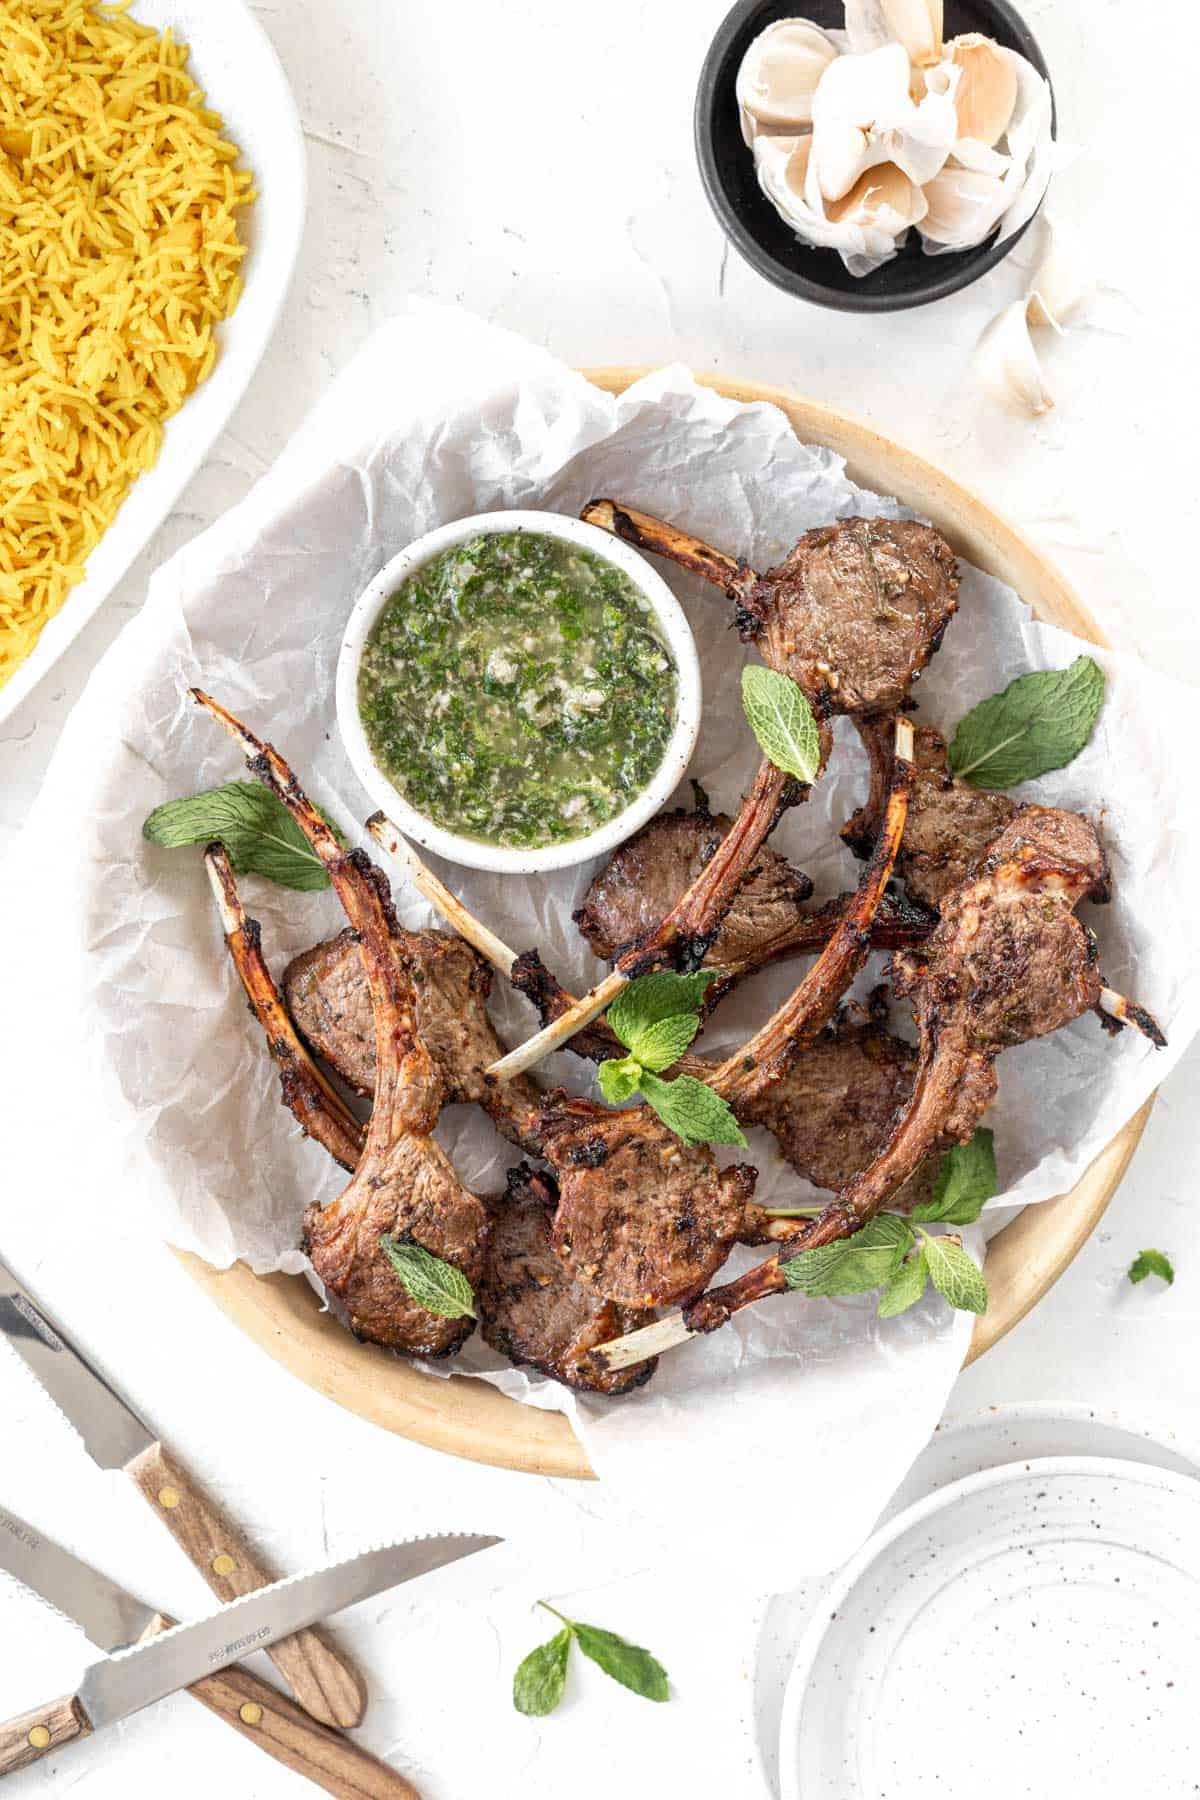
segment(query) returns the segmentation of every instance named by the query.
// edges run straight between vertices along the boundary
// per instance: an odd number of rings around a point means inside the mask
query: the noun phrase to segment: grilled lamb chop
[[[241,745],[252,773],[284,804],[323,863],[357,937],[372,996],[376,1034],[376,1077],[373,1109],[361,1157],[347,1190],[327,1207],[308,1209],[304,1243],[319,1278],[344,1305],[356,1335],[409,1353],[433,1357],[453,1354],[473,1329],[473,1320],[440,1318],[417,1304],[400,1284],[379,1247],[382,1234],[415,1243],[461,1270],[474,1288],[483,1271],[488,1218],[480,1201],[461,1185],[447,1157],[431,1136],[444,1095],[444,1082],[417,1032],[414,985],[401,945],[386,883],[362,851],[345,852],[282,758],[200,689],[191,693]]]
[[[710,1290],[673,1319],[594,1354],[602,1366],[617,1368],[696,1332],[715,1330],[743,1306],[787,1288],[779,1265],[799,1253],[850,1236],[870,1220],[940,1142],[968,1141],[996,1089],[995,1060],[1002,1050],[1054,1031],[1102,1002],[1093,939],[1073,913],[1080,901],[1107,893],[1108,865],[1091,822],[1077,814],[1051,808],[1023,807],[995,839],[977,875],[943,899],[941,923],[922,950],[897,953],[891,964],[897,990],[912,999],[920,1034],[919,1062],[911,1099],[895,1121],[882,1151],[822,1213],[789,1238],[773,1257],[733,1282]]]
[[[526,1076],[498,1086],[484,1080],[484,1070],[503,1054],[486,1009],[493,971],[462,938],[437,931],[416,933],[397,928],[396,938],[414,981],[417,1031],[441,1073],[448,1103],[474,1103],[486,1108],[500,1134],[522,1149],[538,1154],[534,1122],[545,1097]],[[358,1093],[370,1094],[375,1084],[375,1037],[370,990],[354,933],[348,930],[298,955],[284,972],[283,985],[289,1012],[307,1043]]]
[[[917,779],[896,869],[911,900],[936,909],[943,898],[977,870],[994,838],[1018,809],[1005,795],[976,788],[950,774],[945,741],[937,731],[927,726],[914,727]],[[860,858],[869,855],[882,813],[890,767],[892,723],[887,717],[855,720],[870,761],[870,792],[866,804],[851,816],[842,830],[842,838]]]
[[[957,606],[958,570],[953,552],[938,531],[913,521],[847,519],[805,533],[780,566],[761,574],[668,524],[609,499],[595,499],[582,510],[583,519],[647,551],[659,553],[721,587],[736,606],[736,622],[743,639],[754,642],[767,665],[791,678],[805,692],[818,718],[836,714],[868,715],[897,710],[936,649]]]
[[[509,1171],[507,1192],[487,1200],[490,1224],[485,1272],[476,1295],[484,1340],[516,1365],[528,1364],[569,1386],[617,1396],[645,1383],[657,1366],[652,1360],[629,1372],[607,1373],[590,1369],[589,1353],[601,1342],[646,1323],[650,1314],[614,1304],[574,1280],[551,1245],[551,1227],[559,1196],[553,1178],[522,1164]]]

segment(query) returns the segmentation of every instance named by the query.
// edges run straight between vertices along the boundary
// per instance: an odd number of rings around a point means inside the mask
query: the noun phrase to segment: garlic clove
[[[943,40],[943,0],[881,0],[881,9],[891,38],[902,45],[915,65],[936,64],[942,56]]]
[[[928,209],[920,224],[921,235],[927,244],[939,251],[963,250],[982,242],[994,229],[1007,203],[1007,193],[1002,177],[948,164],[923,190]]]
[[[882,0],[845,0],[845,28],[849,51],[856,55],[866,54],[892,42],[892,35],[883,10]]]
[[[958,138],[952,152],[951,163],[965,169],[970,169],[977,173],[1004,177],[1012,167],[1012,158],[977,140],[968,138]]]
[[[961,71],[955,98],[960,137],[977,140],[990,147],[995,145],[1009,126],[1017,103],[1018,77],[1009,53],[992,40],[978,33],[968,33],[953,39],[946,47],[948,60]]]
[[[896,165],[887,162],[864,173],[845,196],[826,205],[826,217],[835,223],[845,222],[865,226],[878,226],[897,235],[923,218],[927,208],[927,202],[921,189]]]
[[[812,166],[813,140],[811,136],[784,137],[758,136],[754,146],[756,170],[762,190],[783,219],[805,244],[837,250],[849,270],[856,275],[866,275],[896,255],[898,231],[907,228],[885,207],[860,206],[854,218],[829,219]]]
[[[811,123],[813,94],[826,68],[839,54],[836,46],[819,26],[798,17],[775,21],[756,37],[744,56],[738,73],[736,88],[744,137],[750,145],[759,128],[794,129]]]
[[[1047,386],[1029,331],[1024,299],[1005,308],[985,330],[974,355],[973,370],[980,385],[1007,410],[1035,418],[1053,409],[1055,402]]]
[[[1063,228],[1047,221],[1048,242],[1031,287],[1026,309],[1028,324],[1033,325],[1049,325],[1059,331],[1090,302],[1097,290],[1097,284],[1087,268],[1074,236],[1064,232]]]
[[[867,170],[885,162],[894,163],[920,187],[942,168],[957,136],[957,121],[952,92],[928,94],[915,106],[909,92],[910,64],[901,45],[891,44],[865,54],[840,57],[826,69],[813,100],[814,167],[824,201],[842,199]]]

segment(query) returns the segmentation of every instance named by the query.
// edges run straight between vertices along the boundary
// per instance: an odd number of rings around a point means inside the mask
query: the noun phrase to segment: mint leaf
[[[820,738],[812,708],[798,685],[787,677],[760,664],[750,664],[743,669],[741,680],[744,713],[764,755],[780,770],[807,784],[815,780],[820,767]]]
[[[686,975],[665,971],[633,979],[620,991],[606,1013],[610,1027],[627,1049],[634,1049],[636,1037],[661,1020],[698,1011],[708,987],[717,977],[717,970],[702,969]]]
[[[565,1627],[554,1636],[528,1654],[518,1666],[513,1678],[513,1703],[516,1710],[528,1716],[546,1716],[558,1706],[564,1690],[572,1632],[569,1627]]]
[[[1142,1250],[1130,1265],[1128,1275],[1131,1282],[1137,1285],[1151,1275],[1156,1275],[1170,1286],[1174,1282],[1174,1269],[1169,1257],[1161,1251],[1152,1248]]]
[[[980,1127],[967,1145],[954,1145],[943,1157],[930,1199],[913,1208],[910,1216],[915,1222],[973,1223],[979,1216],[985,1202],[997,1192],[997,1179],[992,1130]]]
[[[446,1318],[475,1317],[474,1295],[470,1283],[461,1271],[415,1242],[392,1239],[386,1235],[380,1237],[379,1244],[406,1292],[423,1309],[437,1316]]]
[[[854,1295],[892,1282],[914,1240],[907,1222],[891,1214],[880,1214],[851,1237],[797,1255],[780,1265],[788,1288],[813,1297]]]
[[[155,809],[144,821],[141,834],[149,841],[170,848],[221,841],[236,874],[256,873],[290,889],[315,892],[330,885],[323,865],[287,809],[268,789],[257,783],[235,782],[188,797],[169,801]],[[327,819],[343,844],[342,834]]]
[[[981,1273],[969,1255],[953,1237],[925,1235],[924,1249],[930,1275],[935,1286],[952,1308],[979,1314],[986,1312],[988,1304],[987,1288]]]
[[[1000,790],[1069,764],[1089,742],[1105,695],[1105,676],[1090,656],[1082,655],[1065,670],[1033,672],[1017,678],[1001,692],[980,703],[961,720],[949,749],[949,765],[954,774],[981,788]]]
[[[728,1103],[705,1083],[687,1075],[681,1075],[667,1083],[651,1072],[643,1072],[640,1086],[643,1097],[652,1109],[686,1146],[719,1144],[745,1146],[747,1141]]]
[[[656,1072],[671,1067],[693,1042],[699,1028],[699,1017],[694,1013],[686,1013],[659,1020],[644,1030],[636,1033],[631,1047],[632,1055],[645,1069]]]
[[[670,1696],[667,1672],[648,1650],[630,1643],[613,1632],[576,1622],[574,1632],[581,1651],[615,1680],[638,1695],[657,1702],[666,1702]]]
[[[884,1289],[877,1308],[877,1316],[881,1319],[891,1318],[905,1312],[920,1300],[927,1286],[929,1271],[924,1248],[919,1246],[902,1263]]]
[[[630,1098],[639,1088],[643,1071],[640,1063],[632,1055],[622,1059],[609,1059],[602,1062],[597,1069],[598,1084],[605,1099],[610,1105],[619,1105]]]

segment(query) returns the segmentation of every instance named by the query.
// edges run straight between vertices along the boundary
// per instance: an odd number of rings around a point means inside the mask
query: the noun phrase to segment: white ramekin
[[[610,851],[658,812],[685,772],[694,748],[701,716],[701,675],[694,640],[680,605],[659,573],[631,546],[574,517],[540,511],[504,511],[470,517],[439,527],[413,542],[385,565],[357,601],[345,628],[336,673],[336,708],[340,732],[352,766],[370,796],[404,833],[425,848],[463,866],[508,873],[538,873],[572,866]],[[581,838],[533,849],[492,845],[446,830],[412,807],[397,791],[373,755],[360,719],[357,696],[360,665],[364,647],[383,607],[409,575],[446,549],[481,533],[527,531],[552,536],[585,548],[625,573],[650,603],[676,662],[678,695],[675,726],[661,762],[649,785],[619,814],[601,828]]]

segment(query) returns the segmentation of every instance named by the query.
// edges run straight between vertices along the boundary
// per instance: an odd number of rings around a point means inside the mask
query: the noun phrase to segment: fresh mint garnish
[[[513,1702],[516,1709],[529,1716],[543,1716],[555,1710],[563,1694],[572,1642],[577,1642],[581,1651],[613,1679],[639,1696],[661,1703],[669,1699],[669,1682],[666,1670],[649,1651],[626,1640],[611,1631],[569,1619],[543,1600],[538,1604],[561,1621],[562,1629],[524,1658],[516,1670],[513,1683]]]
[[[1169,1285],[1174,1284],[1174,1269],[1169,1257],[1158,1249],[1143,1249],[1129,1266],[1128,1279],[1136,1285],[1154,1274]]]
[[[257,783],[235,782],[160,805],[145,820],[141,832],[148,841],[170,848],[220,841],[236,874],[255,873],[286,887],[302,891],[325,889],[330,883],[323,864],[286,808],[268,789]],[[343,844],[342,834],[327,820]]]
[[[936,1222],[961,1225],[972,1223],[978,1218],[986,1201],[997,1193],[997,1179],[993,1133],[989,1128],[977,1128],[969,1143],[954,1145],[943,1157],[930,1199],[914,1207],[910,1216],[914,1221],[926,1223]]]
[[[760,664],[751,664],[743,668],[741,682],[744,713],[763,753],[775,767],[806,784],[815,781],[820,768],[820,738],[812,708],[798,685],[787,677]]]
[[[609,1026],[630,1054],[600,1063],[597,1073],[602,1094],[610,1104],[618,1105],[638,1094],[686,1145],[713,1144],[745,1145],[746,1140],[728,1103],[703,1082],[685,1074],[670,1081],[660,1080],[660,1072],[675,1063],[693,1041],[699,1028],[699,1010],[708,987],[717,977],[716,971],[703,969],[689,975],[662,972],[631,980],[619,993],[607,1013]]]
[[[394,1239],[385,1235],[379,1238],[380,1246],[402,1286],[412,1299],[427,1312],[443,1318],[476,1317],[474,1295],[470,1282],[461,1271],[415,1242]]]
[[[1003,790],[1070,763],[1089,742],[1105,695],[1105,677],[1096,663],[1084,654],[1063,671],[1036,671],[1013,680],[1005,689],[980,703],[961,720],[948,751],[952,773],[980,788]]]

